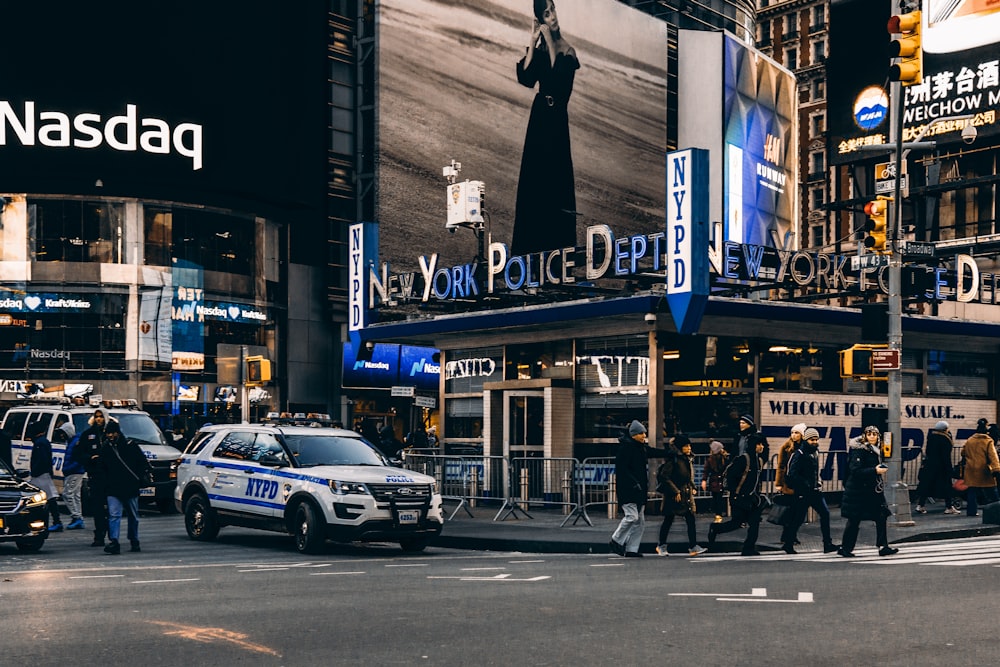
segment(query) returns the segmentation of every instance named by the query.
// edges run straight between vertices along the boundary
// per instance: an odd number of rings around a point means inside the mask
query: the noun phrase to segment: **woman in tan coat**
[[[968,438],[962,449],[962,457],[964,464],[963,479],[968,487],[967,516],[978,516],[978,496],[981,492],[986,504],[998,501],[997,479],[1000,475],[1000,464],[994,442],[986,433],[987,428],[986,419],[980,419],[975,434]]]

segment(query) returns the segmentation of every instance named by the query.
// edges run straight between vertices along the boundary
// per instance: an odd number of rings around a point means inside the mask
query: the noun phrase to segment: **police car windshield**
[[[140,444],[163,445],[168,444],[156,424],[148,415],[140,413],[112,412],[110,416],[119,421],[122,433],[128,438],[135,440]]]
[[[284,434],[284,439],[296,462],[297,466],[302,467],[324,465],[362,465],[381,466],[387,464],[381,455],[364,441],[358,438],[317,434],[313,435]]]

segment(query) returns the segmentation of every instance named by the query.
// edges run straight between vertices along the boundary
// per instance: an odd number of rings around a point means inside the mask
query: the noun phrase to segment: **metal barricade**
[[[510,459],[510,478],[511,486],[508,501],[497,515],[496,520],[503,520],[520,510],[527,515],[527,510],[532,506],[540,506],[541,508],[562,507],[565,514],[571,514],[577,504],[574,499],[573,482],[577,459],[569,458],[515,457]]]
[[[508,485],[507,480],[508,465],[505,457],[408,454],[404,461],[405,468],[432,476],[436,478],[443,500],[457,501],[458,505],[447,519],[452,520],[459,511],[464,510],[470,517],[474,516],[471,511],[477,504],[489,502],[506,502]]]
[[[617,512],[617,501],[615,495],[615,459],[611,457],[595,457],[585,459],[577,465],[574,478],[577,489],[577,501],[581,509],[570,516],[578,515],[574,525],[581,516],[589,525],[593,525],[587,513],[587,507],[603,505],[607,507],[609,518],[613,518]]]

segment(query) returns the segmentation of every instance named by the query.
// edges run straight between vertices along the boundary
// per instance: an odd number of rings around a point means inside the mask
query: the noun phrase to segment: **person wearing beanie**
[[[672,445],[675,451],[657,470],[657,489],[663,496],[662,506],[663,516],[656,553],[662,556],[668,556],[667,537],[675,517],[681,517],[686,521],[688,540],[688,554],[695,557],[707,550],[697,544],[695,521],[695,502],[694,463],[691,440],[686,435],[678,434],[673,439]]]
[[[755,451],[757,443],[763,444],[763,458],[765,462],[769,459],[769,446],[765,437],[757,430],[756,425],[752,416],[748,414],[744,414],[739,419],[739,432],[736,437],[733,447],[734,456],[739,456]]]
[[[914,511],[919,514],[927,514],[926,505],[928,497],[943,499],[945,507],[944,514],[957,515],[961,512],[953,506],[952,465],[953,438],[947,421],[938,421],[928,432],[926,443],[918,473],[917,500]]]
[[[132,552],[140,552],[138,501],[140,490],[145,486],[150,474],[150,467],[147,459],[137,443],[124,437],[117,421],[109,420],[104,431],[104,440],[100,456],[104,468],[109,518],[108,523],[109,544],[104,548],[105,553],[117,556],[122,551],[119,542],[120,526],[123,510],[128,514],[128,528],[127,535],[130,542]]]
[[[963,478],[968,488],[966,513],[969,517],[978,515],[978,502],[980,493],[987,504],[1000,500],[997,487],[1000,476],[1000,466],[994,441],[986,433],[986,419],[980,419],[975,433],[967,439],[962,448],[961,455],[965,465]]]
[[[819,436],[817,429],[809,427],[804,429],[801,444],[793,454],[788,464],[786,483],[795,490],[796,500],[795,509],[787,524],[788,533],[783,542],[783,547],[786,553],[795,553],[794,546],[798,531],[805,519],[808,509],[812,508],[819,517],[824,553],[836,552],[840,546],[832,542],[830,512],[821,490],[820,465],[818,454]]]
[[[107,501],[104,467],[100,456],[104,441],[104,432],[107,420],[107,414],[103,408],[96,408],[88,421],[88,428],[81,433],[73,449],[73,458],[85,469],[88,480],[89,497],[92,507],[94,527],[94,537],[90,547],[104,547],[108,526]]]
[[[616,497],[624,516],[612,536],[609,545],[611,552],[627,557],[641,557],[640,548],[645,525],[644,511],[648,495],[648,458],[664,458],[670,454],[664,450],[646,446],[647,432],[644,425],[634,419],[629,426],[627,435],[623,434],[619,439],[619,446],[615,457]]]
[[[56,428],[53,436],[66,443],[62,469],[64,477],[62,497],[71,516],[71,521],[66,527],[67,531],[85,528],[82,514],[82,502],[81,495],[83,476],[86,468],[74,457],[74,450],[78,442],[74,425],[67,417],[61,416],[58,418],[67,420]]]
[[[702,484],[702,490],[711,493],[711,507],[715,516],[714,523],[722,523],[725,510],[724,492],[725,494],[724,472],[728,463],[728,454],[721,442],[714,440],[709,445],[710,453],[703,467]]]
[[[803,439],[803,434],[808,426],[804,423],[800,423],[791,427],[789,438],[784,443],[779,450],[775,473],[775,488],[781,493],[787,495],[794,495],[796,492],[785,484],[785,473],[792,454],[799,446]]]
[[[709,548],[714,545],[718,534],[734,531],[746,524],[747,534],[740,554],[744,556],[761,555],[756,546],[764,505],[764,501],[760,491],[762,480],[762,471],[765,461],[765,446],[762,439],[756,439],[752,450],[735,457],[725,471],[725,484],[730,493],[730,519],[726,522],[710,524],[708,536]]]
[[[53,460],[51,443],[46,435],[47,429],[47,424],[40,421],[34,421],[27,426],[26,435],[32,440],[32,448],[30,456],[30,469],[31,483],[46,493],[48,498],[47,509],[51,516],[52,522],[48,528],[49,532],[59,532],[63,530],[57,500],[58,494],[54,486],[53,477]]]
[[[885,477],[889,468],[883,463],[881,433],[875,425],[869,425],[864,428],[862,435],[851,442],[851,448],[848,455],[847,472],[841,506],[841,514],[847,520],[838,554],[843,557],[853,557],[861,521],[874,521],[876,528],[876,543],[880,556],[889,556],[898,553],[898,549],[888,546],[886,519],[891,515],[884,493]]]

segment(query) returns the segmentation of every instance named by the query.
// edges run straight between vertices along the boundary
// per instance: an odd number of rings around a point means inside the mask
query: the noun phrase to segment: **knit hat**
[[[117,420],[108,420],[107,424],[105,428],[105,434],[116,433],[121,433],[120,425]]]
[[[863,433],[867,434],[869,432],[873,432],[880,436],[882,435],[878,427],[873,425],[869,425],[864,427]]]
[[[798,432],[801,434],[804,434],[806,430],[807,426],[805,423],[800,423],[791,427],[791,433]]]
[[[741,422],[747,423],[751,428],[755,428],[755,424],[754,420],[752,416],[748,414],[744,414],[739,417]]]
[[[817,429],[810,427],[803,430],[803,438],[808,441],[811,438],[818,438],[819,436]]]
[[[680,450],[683,446],[692,444],[690,438],[686,435],[682,433],[679,433],[674,436],[673,441],[673,445],[676,449]]]
[[[938,431],[947,431],[949,428],[949,422],[942,420],[935,424],[933,430]]]
[[[630,436],[634,436],[640,434],[646,434],[647,430],[645,426],[637,420],[633,420],[630,425],[628,431]]]
[[[717,441],[712,441],[709,446],[711,454],[717,454],[722,451],[724,446],[721,442]]]

